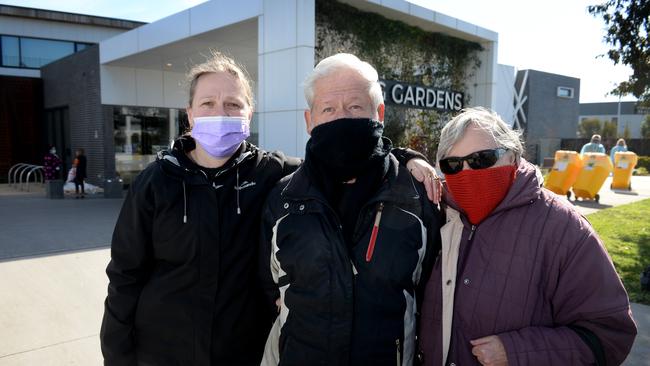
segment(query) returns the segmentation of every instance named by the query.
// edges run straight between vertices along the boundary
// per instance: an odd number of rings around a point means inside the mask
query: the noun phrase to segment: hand
[[[277,298],[275,302],[275,304],[277,308],[277,312],[279,313],[281,309],[281,299],[279,298]]]
[[[489,336],[470,341],[473,347],[472,349],[472,353],[482,365],[497,366],[507,366],[508,362],[507,355],[504,346],[499,337],[495,335]]]
[[[442,183],[435,170],[431,165],[424,160],[419,158],[414,158],[407,162],[406,166],[409,170],[415,179],[424,184],[429,200],[435,204],[439,204],[441,200],[442,188]]]

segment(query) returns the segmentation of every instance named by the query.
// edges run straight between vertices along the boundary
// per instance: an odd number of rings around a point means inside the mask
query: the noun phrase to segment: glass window
[[[573,88],[565,87],[558,87],[557,90],[557,95],[558,97],[567,98],[573,98],[574,89]]]
[[[19,66],[30,68],[38,68],[51,62],[71,54],[74,53],[74,43],[70,42],[27,38],[21,38],[21,65]]]
[[[1,53],[2,57],[2,66],[12,66],[19,67],[19,41],[17,37],[7,36],[2,36],[0,41],[2,45]]]
[[[131,180],[150,163],[155,161],[157,152],[166,149],[179,133],[179,121],[183,116],[185,112],[181,110],[162,108],[130,107],[114,107],[113,113],[114,129],[114,139],[116,166],[116,171],[126,184],[130,184]]]

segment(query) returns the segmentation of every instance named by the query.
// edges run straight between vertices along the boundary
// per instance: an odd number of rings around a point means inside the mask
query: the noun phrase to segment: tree
[[[609,0],[599,5],[588,6],[589,13],[594,16],[601,16],[605,23],[607,32],[604,38],[605,42],[612,46],[606,55],[616,64],[623,64],[631,67],[633,72],[627,81],[622,81],[611,93],[619,96],[631,94],[638,98],[643,104],[650,105],[650,0]]]
[[[641,127],[641,134],[642,138],[650,139],[650,115],[646,115],[645,119],[642,124]]]
[[[601,123],[599,119],[595,118],[586,118],[581,120],[578,126],[578,136],[585,138],[591,138],[593,134],[597,134],[601,132]]]
[[[608,139],[613,139],[617,137],[617,123],[612,121],[605,121],[602,127],[600,134],[603,140]]]

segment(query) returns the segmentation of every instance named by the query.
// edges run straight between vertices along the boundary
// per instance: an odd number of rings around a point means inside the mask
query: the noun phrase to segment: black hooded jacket
[[[211,176],[187,159],[185,153],[196,146],[191,138],[186,137],[176,141],[172,151],[159,153],[157,161],[148,166],[132,183],[118,219],[112,239],[111,260],[106,270],[110,281],[100,338],[106,365],[135,365],[139,362],[157,365],[258,365],[272,318],[264,306],[255,268],[259,236],[259,226],[262,204],[268,193],[279,179],[295,170],[300,163],[299,159],[286,157],[280,152],[265,152],[246,142],[223,168],[210,171],[216,175]]]

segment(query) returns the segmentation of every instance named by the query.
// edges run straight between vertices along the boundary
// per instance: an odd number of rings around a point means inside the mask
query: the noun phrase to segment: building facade
[[[596,119],[603,123],[608,122],[614,122],[617,127],[617,136],[631,138],[643,138],[641,131],[641,125],[650,113],[650,109],[639,107],[636,102],[607,102],[605,103],[580,103],[580,111],[579,120],[582,121],[586,119]]]
[[[115,19],[12,6],[0,5],[0,181],[6,180],[6,173],[13,164],[26,162],[40,165],[48,145],[55,145],[68,168],[71,162],[73,148],[85,147],[85,141],[74,139],[69,135],[70,116],[63,103],[44,108],[44,85],[41,71],[43,67],[57,60],[98,47],[99,42],[130,30],[145,23]],[[90,165],[95,165],[95,151],[89,151]]]
[[[576,78],[534,70],[522,70],[517,72],[515,87],[522,99],[522,105],[519,117],[520,126],[523,129],[527,153],[527,157],[531,162],[539,164],[547,157],[553,157],[555,152],[560,149],[562,138],[576,138],[580,106],[579,102],[580,86],[580,80]]]
[[[452,17],[399,0],[349,0],[335,1],[313,0],[242,0],[234,4],[225,0],[212,0],[148,24],[106,19],[111,26],[102,24],[94,39],[70,37],[88,32],[68,31],[70,36],[57,39],[74,41],[75,52],[32,72],[42,85],[42,115],[35,118],[46,132],[48,141],[59,141],[66,152],[78,147],[85,148],[89,159],[89,181],[101,185],[103,180],[119,176],[127,182],[155,158],[156,152],[167,147],[172,139],[184,131],[188,100],[185,75],[193,65],[204,61],[212,48],[231,56],[245,67],[254,83],[255,105],[251,141],[268,150],[281,150],[290,155],[303,156],[307,136],[303,115],[306,104],[301,83],[319,60],[337,52],[353,52],[377,66],[387,99],[387,130],[406,131],[406,135],[394,135],[397,143],[428,147],[434,142],[426,140],[456,112],[465,106],[480,105],[496,109],[504,116],[512,114],[512,105],[496,102],[501,84],[509,81],[498,72],[497,57],[498,37],[496,33]],[[101,18],[59,13],[57,17],[74,18],[77,24],[58,20],[51,24],[80,27],[83,19],[98,23]],[[343,17],[375,20],[371,22],[355,21],[370,28],[351,28],[336,20]],[[405,40],[389,30],[418,35],[417,39]],[[352,41],[339,43],[340,36]],[[380,43],[384,39],[402,41]],[[222,11],[227,3],[229,11]]]

